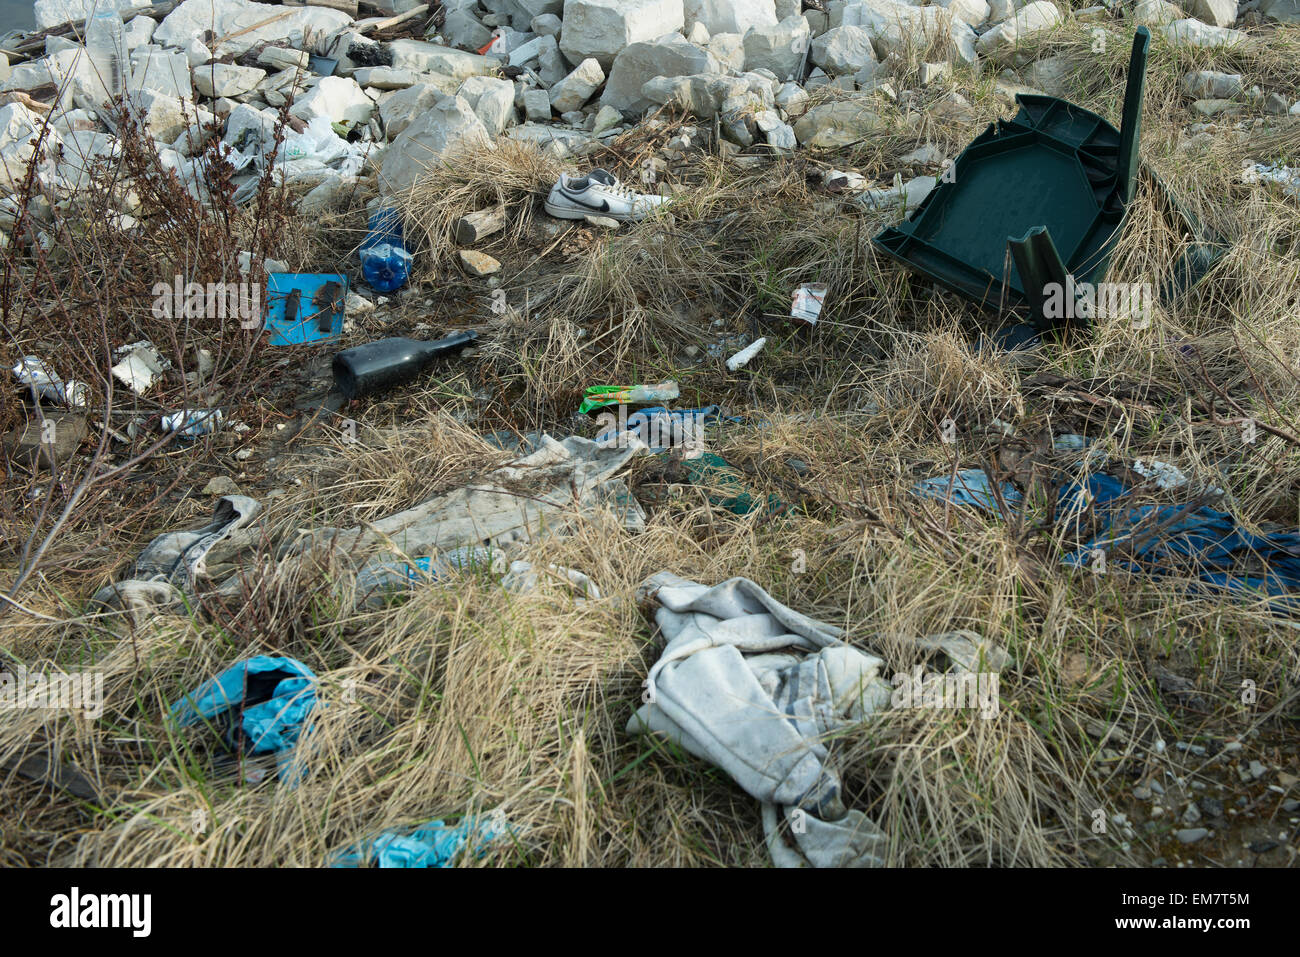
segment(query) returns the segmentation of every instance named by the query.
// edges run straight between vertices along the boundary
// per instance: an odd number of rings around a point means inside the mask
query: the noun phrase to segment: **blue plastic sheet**
[[[348,285],[348,278],[342,274],[309,274],[273,273],[268,278],[265,329],[271,333],[268,344],[275,346],[312,343],[338,338],[342,334]]]
[[[382,868],[424,868],[452,866],[460,854],[467,852],[483,857],[491,844],[508,836],[512,831],[500,812],[481,816],[468,816],[455,825],[450,825],[441,820],[432,821],[416,829],[408,835],[386,832],[358,847],[354,847],[337,858],[332,866],[339,867],[376,866]]]
[[[1057,526],[1080,544],[1062,559],[1072,567],[1088,567],[1099,549],[1113,566],[1154,575],[1189,574],[1217,588],[1290,600],[1273,604],[1277,610],[1300,611],[1300,536],[1300,529],[1257,534],[1244,531],[1229,514],[1205,506],[1132,504],[1134,489],[1107,473],[1094,473],[1061,487],[1056,500]],[[959,471],[955,483],[946,475],[927,479],[913,487],[914,495],[932,498],[951,498],[954,503],[974,506],[989,513],[997,511],[988,476],[980,468]],[[1008,505],[1021,500],[1020,493],[1005,483],[1002,490]],[[1237,567],[1249,561],[1257,567],[1249,570]]]
[[[229,724],[229,742],[232,747],[242,745],[244,751],[253,754],[285,752],[293,748],[316,701],[316,675],[306,666],[290,657],[256,656],[233,666],[205,683],[172,706],[172,716],[183,728],[207,721]],[[238,721],[233,719],[238,708]]]
[[[965,469],[957,472],[955,476],[947,474],[923,480],[915,485],[912,492],[921,497],[951,500],[954,504],[973,505],[989,511],[997,509],[997,500],[992,488],[990,479],[982,469]],[[1018,504],[1021,500],[1021,493],[1009,483],[1003,483],[1000,490],[1007,505]]]
[[[1155,573],[1180,571],[1193,573],[1205,582],[1233,590],[1255,590],[1277,597],[1300,590],[1300,531],[1284,531],[1256,534],[1244,531],[1229,514],[1205,506],[1128,504],[1125,498],[1133,491],[1111,475],[1095,474],[1063,488],[1058,498],[1060,509],[1078,515],[1086,500],[1085,487],[1092,500],[1094,513],[1100,519],[1101,533],[1063,559],[1067,564],[1083,567],[1094,550],[1120,553],[1120,566]],[[1232,574],[1235,566],[1250,560],[1262,565],[1261,574]]]

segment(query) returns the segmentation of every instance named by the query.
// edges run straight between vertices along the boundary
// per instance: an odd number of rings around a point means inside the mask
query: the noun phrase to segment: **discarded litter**
[[[97,103],[103,104],[126,91],[125,71],[127,66],[127,51],[124,39],[124,27],[120,14],[115,8],[107,7],[94,7],[84,23],[85,48],[90,67],[90,85]]]
[[[643,220],[667,202],[667,198],[654,194],[638,193],[620,182],[614,175],[602,169],[596,169],[581,177],[572,177],[564,173],[550,191],[544,203],[544,210],[552,216],[565,219],[583,219],[589,216],[605,217],[620,222]]]
[[[679,387],[675,381],[670,380],[656,385],[636,385],[628,387],[612,386],[595,386],[587,388],[584,393],[584,399],[578,410],[580,414],[585,414],[594,409],[614,405],[624,405],[671,401],[679,397]]]
[[[332,76],[337,68],[339,62],[337,58],[315,55],[311,55],[308,64],[308,69],[320,76]]]
[[[973,468],[960,470],[954,476],[947,474],[923,480],[914,486],[913,493],[922,497],[942,499],[949,499],[957,504],[977,506],[987,510],[997,509],[997,499],[988,476],[984,470]],[[1010,506],[1021,502],[1021,493],[1011,483],[1003,483],[999,490],[1004,501]]]
[[[484,56],[503,56],[507,55],[508,47],[508,41],[502,29],[498,27],[494,30],[491,38],[488,42],[477,49],[478,54]]]
[[[617,418],[608,412],[599,414],[596,421],[605,428],[597,435],[596,442],[603,445],[615,444],[621,435],[633,432],[654,454],[673,448],[701,451],[704,426],[719,420],[722,411],[716,404],[701,408],[680,410],[669,410],[663,407],[644,408],[628,414],[622,405]]]
[[[210,721],[217,728],[228,745],[239,753],[288,755],[296,745],[305,723],[316,703],[315,674],[306,666],[293,658],[261,655],[238,663],[202,685],[172,706],[172,716],[182,728]],[[280,760],[281,776],[289,762]]]
[[[499,810],[482,816],[467,816],[454,825],[438,820],[431,821],[405,835],[387,831],[358,847],[353,848],[336,858],[332,866],[339,867],[418,868],[451,867],[464,852],[482,858],[492,846],[511,836],[512,828]]]
[[[268,277],[267,309],[265,328],[271,332],[269,344],[275,346],[311,343],[336,338],[342,334],[348,281],[344,274],[312,274],[274,273]]]
[[[1133,41],[1121,128],[1117,130],[1098,115],[1066,101],[1045,95],[1017,94],[1018,115],[990,126],[967,147],[909,220],[881,232],[872,242],[884,253],[943,286],[983,306],[1026,305],[1039,329],[1053,326],[1043,307],[1053,285],[1063,287],[1068,272],[1078,284],[1098,282],[1104,277],[1113,245],[1136,187],[1139,138],[1149,30],[1139,26]],[[1004,279],[1004,264],[1009,250],[1016,266]]]
[[[628,734],[659,734],[725,770],[747,793],[788,817],[803,818],[808,826],[790,828],[798,849],[797,862],[823,866],[881,866],[888,838],[861,811],[845,809],[838,771],[830,762],[823,737],[890,707],[891,688],[881,675],[884,662],[843,643],[840,630],[787,608],[749,579],[735,578],[710,587],[662,571],[641,584],[637,596],[650,608],[667,644],[646,677],[642,706],[628,723]],[[779,840],[774,813],[763,818],[769,840]],[[776,849],[773,860],[783,865],[791,862]]]
[[[232,558],[250,548],[255,534],[250,527],[261,509],[257,501],[246,496],[230,495],[218,499],[210,523],[197,530],[165,533],[155,538],[138,556],[125,580],[101,588],[92,598],[93,603],[109,609],[131,608],[137,600],[160,607],[179,602],[182,594],[190,595],[199,582],[232,570]]]
[[[48,401],[60,405],[77,408],[85,407],[89,400],[89,389],[86,385],[75,380],[64,381],[49,372],[40,359],[34,356],[25,356],[18,364],[13,367],[12,371],[19,383],[29,390],[34,389],[38,400]]]
[[[435,341],[414,340],[402,337],[387,338],[345,350],[336,355],[332,364],[335,386],[348,399],[380,392],[415,378],[433,360],[456,352],[476,342],[479,333],[468,329]]]
[[[818,321],[828,290],[827,284],[821,283],[812,283],[798,286],[792,295],[791,318],[813,325]]]
[[[754,581],[737,577],[709,587],[662,570],[640,584],[636,595],[661,631],[666,644],[643,684],[642,705],[628,723],[627,733],[664,736],[690,753],[721,767],[749,794],[762,802],[762,817],[769,852],[778,867],[883,867],[889,838],[863,811],[845,808],[839,771],[830,757],[826,738],[893,707],[919,707],[919,701],[900,702],[897,676],[890,682],[883,677],[884,660],[847,645],[840,629],[808,617],[775,600]],[[915,639],[917,650],[927,655],[942,653],[950,662],[950,674],[991,677],[1013,662],[1008,653],[973,632],[961,631]],[[978,703],[982,714],[997,714],[996,681],[988,680]],[[789,822],[790,847],[780,830],[780,817]],[[922,694],[934,685],[929,683],[908,695]]]
[[[171,363],[161,355],[151,342],[144,340],[117,349],[115,354],[124,357],[109,370],[120,381],[138,395],[142,395],[161,373],[171,368]]]
[[[738,470],[717,454],[706,452],[696,457],[682,460],[690,482],[707,488],[707,498],[710,503],[738,515],[746,515],[760,509],[767,515],[782,514],[787,506],[774,494],[768,495],[763,503],[759,504]]]
[[[639,531],[645,528],[645,513],[622,478],[614,477],[633,456],[646,452],[639,440],[612,449],[578,436],[568,436],[561,442],[543,434],[537,448],[468,484],[391,516],[349,529],[318,529],[304,533],[300,543],[287,548],[289,555],[314,553],[318,547],[336,551],[342,558],[376,546],[407,556],[431,556],[472,545],[495,549],[560,534],[578,517],[608,508],[628,531]],[[527,493],[519,492],[526,483]]]
[[[1157,460],[1150,460],[1136,459],[1132,465],[1133,470],[1144,477],[1152,480],[1158,488],[1169,490],[1188,484],[1189,479],[1177,466]]]
[[[1300,199],[1300,169],[1286,166],[1257,163],[1246,163],[1240,177],[1244,184],[1252,185],[1265,182],[1277,184],[1283,188],[1283,192],[1294,198]]]
[[[176,432],[183,437],[192,438],[216,432],[220,427],[225,415],[219,409],[193,409],[164,415],[161,420],[162,429],[167,432]]]
[[[460,574],[481,572],[497,577],[502,588],[509,592],[522,593],[535,590],[544,574],[563,583],[581,599],[595,599],[600,597],[599,587],[584,572],[550,563],[543,572],[527,561],[518,560],[507,563],[506,550],[480,545],[467,545],[407,562],[383,554],[373,557],[359,572],[356,581],[357,603],[369,607],[378,607],[418,586],[429,583],[451,584]]]
[[[725,363],[727,370],[734,372],[742,368],[762,350],[766,343],[766,337],[761,337],[743,349],[728,358]]]
[[[1294,592],[1300,591],[1300,529],[1255,534],[1245,531],[1227,514],[1189,500],[1171,505],[1137,504],[1132,497],[1137,490],[1109,474],[1095,471],[1060,488],[1055,503],[1056,526],[1066,532],[1064,564],[1101,571],[1109,566],[1153,575],[1190,574],[1211,585],[1243,594],[1264,594],[1276,599],[1289,596],[1291,601],[1274,601],[1276,609],[1300,608]],[[977,468],[959,471],[955,484],[944,474],[916,484],[913,494],[933,498],[951,497],[954,502],[994,513],[997,508],[986,472]],[[1187,478],[1164,463],[1149,462],[1133,470],[1148,476],[1153,485],[1166,490],[1186,488]],[[1023,496],[1006,482],[1001,489],[1008,506],[1020,502]]]
[[[481,567],[485,561],[493,574],[511,571],[496,564],[495,554],[507,546],[563,534],[577,518],[606,510],[628,531],[644,530],[646,514],[618,473],[633,456],[646,452],[644,444],[634,438],[612,449],[575,435],[559,442],[544,433],[534,449],[469,484],[362,527],[304,529],[296,539],[282,544],[282,569],[333,554],[339,562],[353,562],[353,556],[384,549],[364,566],[357,577],[358,602],[383,601],[383,590],[437,579],[445,567]],[[232,494],[219,499],[211,522],[201,529],[162,534],[146,547],[123,580],[99,589],[91,604],[110,611],[126,611],[136,622],[195,597],[201,585],[213,586],[214,594],[231,597],[243,595],[249,577],[260,572],[253,560],[270,533],[257,519],[262,509],[257,500]],[[566,571],[558,572],[589,598],[599,592],[575,580]],[[528,494],[519,493],[522,482],[528,485]],[[517,578],[527,570],[515,568]],[[405,556],[428,556],[410,561]]]
[[[363,275],[367,283],[378,292],[392,292],[402,287],[407,281],[413,257],[404,244],[403,228],[400,213],[394,209],[379,209],[372,214],[369,221],[369,233],[361,245],[359,252]]]

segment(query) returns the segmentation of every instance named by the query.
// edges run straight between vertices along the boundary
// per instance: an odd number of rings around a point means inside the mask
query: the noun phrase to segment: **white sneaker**
[[[666,202],[666,198],[658,195],[636,193],[605,170],[597,169],[582,177],[571,177],[563,173],[559,181],[551,190],[544,204],[545,211],[555,217],[567,219],[581,219],[587,216],[604,216],[621,222],[643,220],[654,210]]]

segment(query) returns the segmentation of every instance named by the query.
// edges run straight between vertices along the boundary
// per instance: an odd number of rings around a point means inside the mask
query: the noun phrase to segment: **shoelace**
[[[598,184],[599,188],[613,194],[630,202],[634,201],[638,198],[639,194],[635,193],[630,187],[617,180],[614,184]]]

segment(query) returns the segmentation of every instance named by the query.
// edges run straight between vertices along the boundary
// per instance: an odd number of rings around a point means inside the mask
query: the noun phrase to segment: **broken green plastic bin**
[[[1063,99],[1041,95],[1017,94],[1018,115],[992,124],[957,157],[950,178],[938,183],[909,220],[881,232],[872,242],[884,253],[939,284],[985,307],[1027,307],[1040,329],[1053,325],[1044,315],[1045,287],[1071,276],[1076,284],[1102,281],[1113,244],[1135,190],[1143,90],[1150,32],[1139,26],[1133,44],[1120,130],[1099,116]]]

